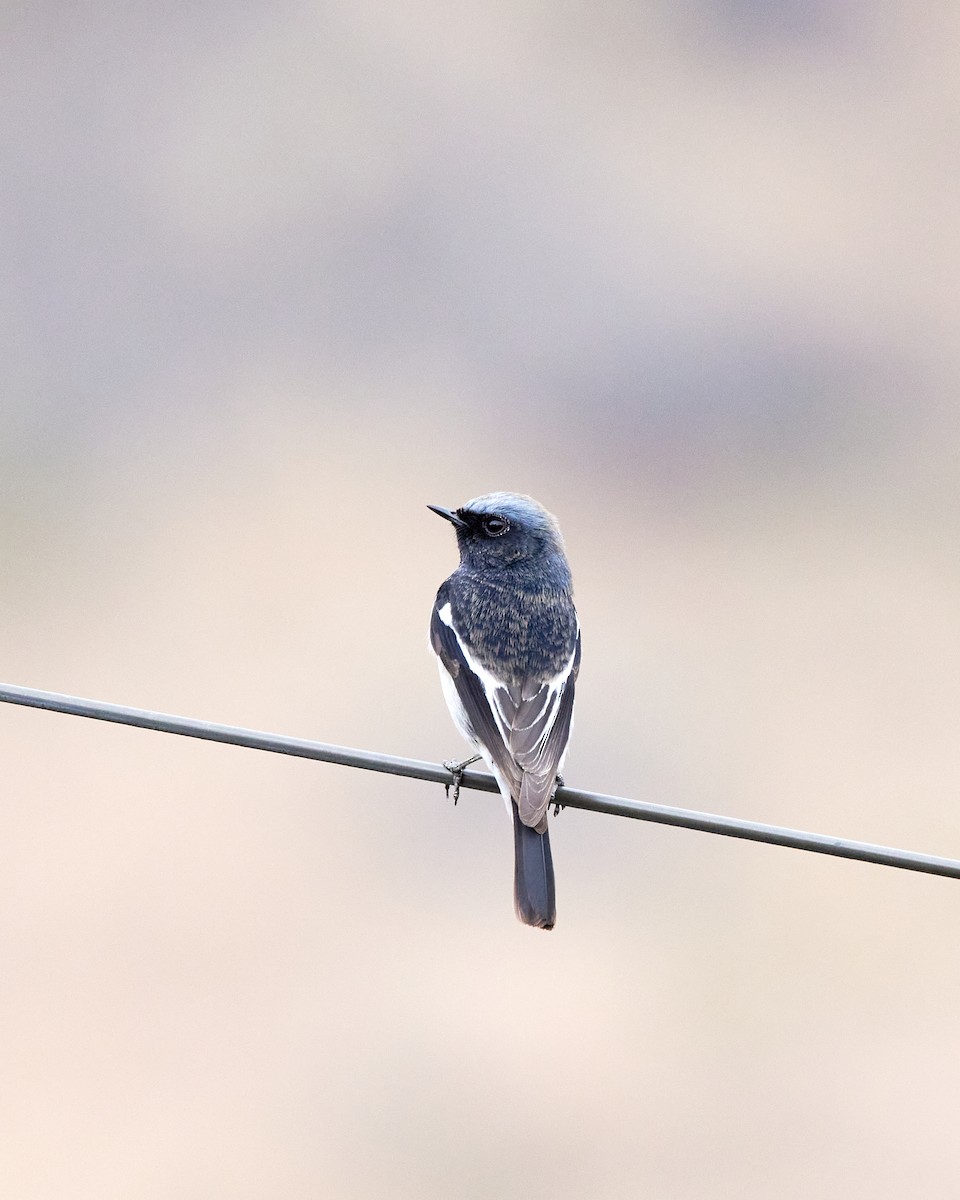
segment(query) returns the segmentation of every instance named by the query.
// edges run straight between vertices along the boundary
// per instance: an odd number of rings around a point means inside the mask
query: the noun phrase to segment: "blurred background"
[[[574,568],[585,648],[567,780],[575,786],[960,857],[960,493],[957,6],[853,0],[578,2],[155,4],[6,4],[1,27],[0,677],[9,682],[435,761],[462,754],[425,643],[432,594],[457,561],[452,532],[425,509],[500,488],[530,492],[559,516]],[[510,827],[497,797],[467,792],[454,810],[440,787],[5,706],[0,713],[0,1191],[19,1198],[316,1198],[953,1197],[956,1193],[960,884],[568,809],[553,824],[560,921],[549,937],[514,920]]]

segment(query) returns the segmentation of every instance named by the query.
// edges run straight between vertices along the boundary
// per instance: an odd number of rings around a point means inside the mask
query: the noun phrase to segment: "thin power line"
[[[0,702],[4,702],[293,756],[445,784],[451,781],[451,773],[442,765],[359,750],[37,690],[0,684]],[[563,806],[626,817],[899,868],[960,879],[960,861],[706,813],[595,793],[565,786],[559,789],[556,797]],[[498,788],[490,775],[465,770],[460,786],[494,793]]]

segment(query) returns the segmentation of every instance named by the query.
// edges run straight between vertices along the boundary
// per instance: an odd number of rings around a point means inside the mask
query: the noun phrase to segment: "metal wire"
[[[327,744],[10,685],[0,684],[0,702],[4,702],[180,735],[428,781],[447,785],[453,779],[449,770],[442,765]],[[564,786],[555,795],[562,806],[609,814],[872,863],[960,879],[960,861],[706,813],[595,793]],[[496,793],[498,787],[490,775],[464,770],[460,787]]]

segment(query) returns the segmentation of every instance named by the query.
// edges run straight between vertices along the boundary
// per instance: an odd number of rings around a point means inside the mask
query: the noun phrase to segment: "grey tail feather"
[[[556,919],[555,888],[554,872],[548,832],[539,833],[521,821],[516,803],[512,803],[515,846],[515,906],[518,917],[525,924],[545,929],[553,929]]]

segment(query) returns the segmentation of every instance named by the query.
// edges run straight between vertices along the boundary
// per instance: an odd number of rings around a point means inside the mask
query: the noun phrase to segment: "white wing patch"
[[[506,691],[502,683],[477,661],[464,644],[452,621],[452,609],[449,601],[438,610],[439,619],[451,629],[456,639],[460,652],[470,670],[478,679],[504,741],[507,741],[508,731],[505,725],[505,717],[498,694]]]
[[[442,689],[449,710],[455,724],[463,737],[480,754],[497,783],[509,815],[511,802],[511,794],[510,785],[497,766],[483,743],[476,737],[452,677],[438,657],[437,661]]]

